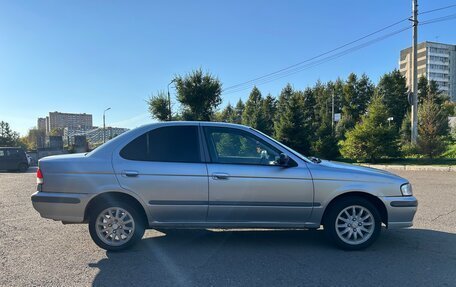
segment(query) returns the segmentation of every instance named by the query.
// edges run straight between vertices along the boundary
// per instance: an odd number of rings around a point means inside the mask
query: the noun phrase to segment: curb
[[[413,171],[431,171],[450,172],[456,172],[456,166],[443,166],[421,165],[387,165],[367,164],[361,164],[359,165],[372,168],[392,170]]]

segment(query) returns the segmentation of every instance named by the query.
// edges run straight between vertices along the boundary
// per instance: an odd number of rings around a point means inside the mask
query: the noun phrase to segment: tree
[[[303,93],[299,92],[294,92],[290,85],[287,85],[282,91],[279,97],[278,105],[279,107],[276,119],[275,132],[275,138],[301,153],[306,154],[310,154],[310,146],[309,137],[310,131],[307,125],[302,111],[304,110],[304,104]]]
[[[436,102],[434,98],[430,97],[423,100],[422,104],[419,107],[418,116],[419,114],[418,131],[418,137],[417,144],[420,152],[432,158],[439,155],[445,151],[447,138],[449,134],[448,118],[446,114]]]
[[[410,144],[411,140],[411,115],[410,111],[408,111],[402,121],[400,131],[400,136],[401,144],[404,145]]]
[[[445,102],[449,101],[449,97],[447,95],[443,94],[441,90],[439,90],[437,83],[433,80],[428,81],[423,75],[419,80],[418,83],[418,95],[419,105],[423,103],[426,99],[430,99],[436,104],[441,107]]]
[[[149,114],[150,112],[152,118],[161,121],[166,121],[170,119],[170,115],[168,98],[164,91],[163,93],[163,91],[157,93],[157,95],[150,97],[148,101],[148,106]]]
[[[21,137],[21,141],[28,150],[35,150],[39,147],[44,144],[45,132],[44,130],[40,130],[36,128],[33,128],[29,129],[28,134],[22,138]]]
[[[276,99],[271,95],[269,93],[263,101],[261,113],[263,114],[264,126],[262,132],[263,132],[268,135],[272,136],[274,132],[274,122],[276,111]]]
[[[11,130],[9,123],[2,121],[0,121],[0,147],[16,146],[20,145],[20,140],[19,135],[18,133]]]
[[[308,123],[313,122],[312,127],[310,131],[309,140],[312,144],[313,153],[318,156],[328,159],[333,159],[337,157],[339,153],[338,154],[337,140],[333,131],[332,122],[332,100],[334,95],[335,112],[337,109],[338,100],[335,94],[336,92],[336,83],[328,82],[325,86],[318,81],[316,85],[311,89],[307,89],[304,91],[305,105],[304,113],[306,116]]]
[[[253,87],[253,88],[245,105],[245,108],[242,115],[242,124],[249,126],[264,132],[266,125],[265,119],[262,108],[263,104],[263,99],[261,93],[257,87]]]
[[[242,122],[242,117],[245,107],[245,105],[241,99],[240,98],[236,105],[234,109],[234,113],[233,117],[231,121],[232,123],[241,124]]]
[[[388,116],[388,111],[381,97],[375,96],[368,108],[367,114],[362,116],[361,121],[355,125],[354,129],[347,132],[346,136],[346,140],[341,142],[341,152],[342,156],[360,161],[366,160],[372,162],[374,162],[383,157],[389,157],[396,156],[398,152],[397,135],[394,125],[390,125],[387,120]]]
[[[217,118],[218,121],[225,122],[233,122],[233,119],[235,115],[235,111],[231,104],[229,102],[228,104],[219,114]]]
[[[338,123],[336,129],[336,134],[338,138],[344,139],[346,132],[352,129],[362,116],[366,113],[366,109],[374,93],[375,87],[364,73],[359,80],[355,74],[351,73],[344,85],[343,89],[343,93],[341,101],[342,105],[342,112],[341,119]]]
[[[377,91],[378,95],[382,97],[383,101],[387,108],[390,117],[393,117],[393,121],[398,129],[401,126],[408,107],[409,106],[407,97],[407,93],[408,89],[406,85],[406,79],[397,69],[388,74],[383,75],[380,80],[377,87]]]
[[[176,76],[174,80],[177,92],[177,99],[180,103],[182,107],[182,118],[185,120],[197,120],[208,121],[212,119],[215,111],[222,101],[221,97],[222,85],[220,81],[209,73],[203,74],[202,70],[200,69],[183,76]]]

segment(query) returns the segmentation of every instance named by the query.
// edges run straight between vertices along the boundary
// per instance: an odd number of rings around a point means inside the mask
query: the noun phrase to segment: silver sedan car
[[[120,250],[128,247],[141,239],[146,228],[164,229],[175,228],[275,228],[316,229],[322,226],[329,237],[341,248],[351,250],[366,248],[378,238],[383,224],[388,228],[402,228],[411,226],[417,207],[417,199],[413,197],[411,184],[405,179],[385,171],[306,157],[260,132],[247,126],[223,123],[205,122],[168,122],[146,125],[122,134],[89,153],[46,157],[40,160],[37,175],[37,191],[31,198],[34,208],[44,217],[68,223],[88,223],[90,235],[99,247],[109,250]]]

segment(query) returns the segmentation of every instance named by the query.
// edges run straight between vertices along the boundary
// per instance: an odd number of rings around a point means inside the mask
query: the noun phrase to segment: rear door
[[[301,223],[306,221],[309,217],[313,207],[313,185],[311,175],[305,163],[292,162],[290,167],[284,167],[277,165],[276,161],[282,151],[253,134],[244,130],[234,128],[207,126],[204,130],[211,161],[208,165],[209,185],[209,204],[208,221],[217,222],[281,223]]]
[[[120,150],[120,154],[113,154],[113,165],[119,182],[122,187],[139,195],[148,205],[152,219],[156,222],[205,222],[208,206],[208,186],[206,165],[203,161],[200,145],[199,127],[197,123],[174,126],[164,126],[153,129],[134,139]]]
[[[7,159],[6,150],[0,148],[0,170],[4,170],[8,168],[6,166]]]

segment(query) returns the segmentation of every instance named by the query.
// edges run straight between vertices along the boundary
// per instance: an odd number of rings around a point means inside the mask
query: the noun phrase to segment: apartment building
[[[417,64],[418,78],[425,76],[428,80],[432,80],[436,81],[441,91],[449,95],[452,101],[456,101],[456,45],[425,41],[417,45]],[[406,77],[408,86],[410,87],[413,81],[412,76],[412,49],[410,47],[400,51],[399,70]]]

